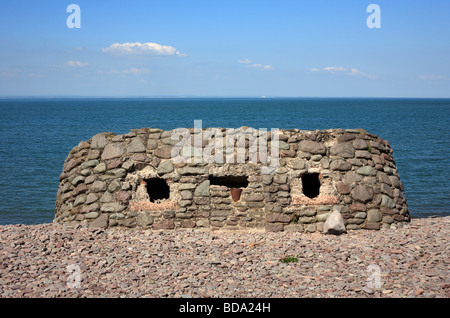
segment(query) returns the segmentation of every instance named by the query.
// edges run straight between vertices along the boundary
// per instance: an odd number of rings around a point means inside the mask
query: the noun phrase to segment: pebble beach
[[[400,228],[377,231],[364,230],[352,231],[338,236],[313,233],[228,232],[224,231],[198,232],[191,230],[160,231],[117,229],[93,229],[69,227],[60,224],[18,225],[0,225],[0,298],[118,298],[139,298],[143,297],[160,298],[321,298],[382,298],[386,297],[403,298],[419,297],[424,298],[448,298],[450,294],[450,217],[444,217],[412,219],[410,223]]]

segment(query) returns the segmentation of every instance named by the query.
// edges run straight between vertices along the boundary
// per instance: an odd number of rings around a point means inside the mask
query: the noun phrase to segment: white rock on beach
[[[327,234],[336,234],[338,235],[346,232],[346,228],[345,225],[344,220],[341,214],[338,210],[333,210],[333,211],[328,217],[324,224],[323,229],[324,233]]]

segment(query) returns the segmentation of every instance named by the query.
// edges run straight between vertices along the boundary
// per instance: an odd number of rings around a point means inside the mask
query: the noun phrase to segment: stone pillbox
[[[133,130],[127,134],[101,133],[81,142],[71,150],[64,164],[56,199],[54,222],[98,228],[114,227],[165,230],[188,228],[199,230],[262,229],[268,231],[344,233],[348,230],[397,228],[410,220],[408,205],[389,143],[363,129],[302,131],[297,129],[259,132],[246,126],[235,129],[216,128],[164,131],[160,129],[144,128]]]

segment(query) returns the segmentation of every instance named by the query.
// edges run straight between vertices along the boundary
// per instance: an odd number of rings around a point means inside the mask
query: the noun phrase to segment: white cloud
[[[325,67],[322,69],[317,68],[313,68],[309,71],[314,72],[327,72],[333,74],[339,74],[351,76],[355,76],[366,77],[371,79],[375,79],[379,77],[377,75],[367,74],[363,72],[356,68],[350,68],[350,70],[345,68],[341,66],[342,67],[329,66],[331,67]]]
[[[108,47],[101,50],[106,53],[121,55],[147,55],[145,54],[154,55],[176,55],[181,57],[188,55],[181,53],[171,46],[161,45],[157,43],[153,43],[149,42],[145,43],[136,42],[134,43],[115,43]]]
[[[78,61],[67,61],[65,65],[71,67],[86,67],[88,64],[89,63]]]
[[[330,73],[341,72],[345,72],[346,70],[345,68],[341,67],[325,67],[324,70],[330,72]]]
[[[359,70],[355,68],[352,68],[349,74],[349,75],[354,76],[362,76],[365,74]]]
[[[252,64],[251,65],[252,61],[248,59],[243,59],[245,60],[238,60],[238,63],[242,64],[246,64],[248,66],[246,67],[253,68],[267,70],[273,70],[273,67],[269,65],[264,65],[257,63]]]
[[[273,67],[269,65],[256,64],[253,64],[249,65],[249,67],[254,68],[256,68],[266,70],[273,70]]]
[[[245,64],[250,64],[251,62],[251,60],[247,59],[243,59],[245,60],[238,60],[238,63]]]

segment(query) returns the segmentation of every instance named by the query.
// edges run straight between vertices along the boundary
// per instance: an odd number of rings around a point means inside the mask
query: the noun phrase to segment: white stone
[[[333,210],[333,212],[329,215],[324,224],[323,230],[325,234],[336,234],[338,235],[346,232],[346,228],[345,225],[344,220],[341,214],[338,210]]]

